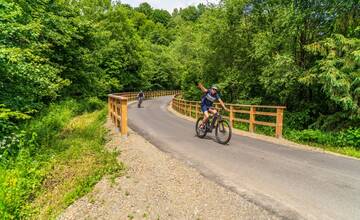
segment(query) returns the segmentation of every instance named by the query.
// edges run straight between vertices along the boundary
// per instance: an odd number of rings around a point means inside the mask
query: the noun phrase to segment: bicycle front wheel
[[[218,122],[216,126],[215,135],[218,142],[222,144],[227,144],[230,140],[232,135],[232,131],[231,127],[227,121],[223,120],[222,120]]]

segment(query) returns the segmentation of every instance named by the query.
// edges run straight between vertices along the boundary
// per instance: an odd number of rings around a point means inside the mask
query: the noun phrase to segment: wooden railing
[[[269,126],[275,128],[275,137],[280,138],[282,137],[283,123],[283,114],[286,107],[282,106],[270,106],[254,105],[250,105],[230,104],[226,103],[226,105],[230,110],[228,116],[224,116],[224,118],[228,119],[233,128],[235,123],[245,123],[249,124],[249,132],[255,132],[256,128],[256,125]],[[202,113],[200,107],[200,102],[184,100],[178,96],[175,96],[172,102],[172,108],[178,112],[184,115],[198,119]],[[256,117],[257,115],[262,116],[266,116],[275,117],[275,122],[261,121],[257,120]],[[215,108],[220,109],[220,104],[215,102]]]
[[[115,125],[119,130],[122,136],[126,136],[128,132],[127,117],[128,119],[127,112],[127,106],[129,101],[131,101],[136,100],[138,92],[126,92],[122,93],[118,93],[110,94],[108,96],[108,108],[109,116],[112,120]],[[167,91],[163,90],[165,91],[152,91],[144,92],[145,96],[146,99],[158,97],[163,96],[174,95],[180,93],[180,91],[174,90]]]

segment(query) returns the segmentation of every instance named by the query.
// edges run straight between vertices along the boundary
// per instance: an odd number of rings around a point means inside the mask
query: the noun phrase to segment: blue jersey
[[[201,104],[207,106],[207,107],[211,107],[212,106],[214,101],[219,100],[220,98],[219,94],[217,93],[214,95],[211,94],[210,89],[208,89],[206,93],[202,98],[201,100]]]

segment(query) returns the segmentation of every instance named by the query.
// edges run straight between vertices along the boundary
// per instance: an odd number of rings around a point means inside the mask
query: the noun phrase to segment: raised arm
[[[203,83],[198,83],[198,86],[197,86],[202,92],[206,93],[208,90],[201,84]]]

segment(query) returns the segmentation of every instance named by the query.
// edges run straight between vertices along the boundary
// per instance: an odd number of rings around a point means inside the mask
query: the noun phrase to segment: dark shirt
[[[212,96],[211,92],[209,88],[203,97],[202,96],[201,104],[210,107],[212,106],[214,101],[219,100],[220,98],[219,94],[217,93],[213,95]]]

